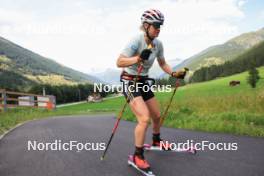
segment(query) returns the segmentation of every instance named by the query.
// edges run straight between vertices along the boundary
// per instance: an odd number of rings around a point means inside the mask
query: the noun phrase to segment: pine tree
[[[258,70],[256,68],[254,63],[252,63],[249,71],[249,75],[247,80],[249,84],[250,84],[252,88],[255,88],[257,83],[259,80],[260,79]]]

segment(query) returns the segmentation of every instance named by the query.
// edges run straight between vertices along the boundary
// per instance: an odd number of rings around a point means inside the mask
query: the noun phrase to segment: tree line
[[[82,101],[86,100],[88,96],[93,94],[94,92],[94,88],[92,84],[80,84],[72,86],[66,85],[55,86],[46,84],[47,85],[36,85],[32,87],[29,91],[31,93],[38,94],[42,94],[44,89],[46,95],[52,95],[56,96],[56,103],[59,104],[68,103],[73,102]],[[100,97],[104,97],[108,95],[109,93],[102,91],[103,92],[97,92],[102,96]]]
[[[212,65],[208,67],[203,67],[195,71],[191,79],[191,82],[199,82],[208,81],[214,79],[218,77],[223,77],[243,72],[249,70],[253,67],[257,67],[262,66],[264,65],[264,42],[263,42],[258,45],[247,51],[243,54],[239,56],[235,59],[232,61],[228,61],[221,65]]]
[[[176,83],[176,78],[170,76],[169,78],[164,78],[156,79],[155,82],[156,85],[172,85],[170,86],[175,87]],[[178,80],[180,81],[180,85],[182,86],[186,84],[185,83],[184,80]]]

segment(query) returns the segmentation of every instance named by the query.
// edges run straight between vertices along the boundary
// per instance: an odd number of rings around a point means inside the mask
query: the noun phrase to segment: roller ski
[[[167,143],[161,144],[162,140],[158,140],[160,141],[153,141],[152,145],[148,144],[144,144],[143,146],[146,151],[160,151],[173,152],[188,153],[192,154],[196,154],[197,151],[196,150],[194,147],[190,147],[186,149],[187,148],[181,148],[171,149],[169,143]]]
[[[141,173],[146,176],[155,176],[146,160],[143,158],[139,156],[133,155],[129,155],[128,158],[128,165],[134,168]]]

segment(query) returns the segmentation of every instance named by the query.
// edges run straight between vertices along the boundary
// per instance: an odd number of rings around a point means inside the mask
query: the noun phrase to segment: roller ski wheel
[[[195,148],[191,147],[187,149],[182,149],[178,148],[174,150],[170,150],[172,149],[168,150],[162,149],[161,147],[157,146],[153,146],[149,144],[144,144],[144,149],[147,151],[153,151],[168,152],[172,152],[183,153],[196,154],[197,152],[197,150]]]

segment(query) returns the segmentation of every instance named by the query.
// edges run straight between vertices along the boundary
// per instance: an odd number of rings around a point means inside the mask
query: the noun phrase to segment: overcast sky
[[[7,0],[0,0],[0,36],[10,40],[22,46],[39,54],[52,59],[64,65],[86,73],[102,71],[107,68],[116,68],[116,59],[120,52],[132,36],[139,34],[140,18],[143,11],[150,8],[156,8],[163,12],[165,16],[165,24],[161,30],[159,38],[163,42],[165,50],[165,58],[169,60],[177,58],[185,59],[212,45],[220,44],[235,36],[245,32],[254,31],[260,28],[264,27],[264,1],[260,0],[126,0],[99,0],[95,1],[89,0],[62,0],[58,1],[48,0],[17,0],[13,1]]]

